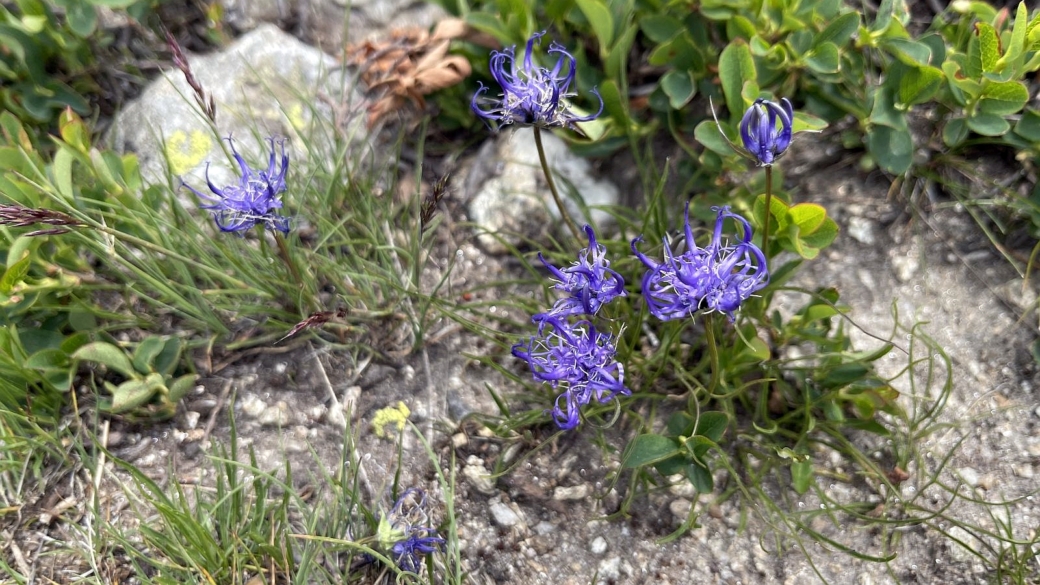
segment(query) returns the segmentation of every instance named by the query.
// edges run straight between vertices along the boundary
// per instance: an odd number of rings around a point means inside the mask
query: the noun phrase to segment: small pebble
[[[511,528],[519,524],[521,519],[517,512],[507,505],[501,502],[495,502],[490,505],[490,510],[492,518],[496,524],[504,528]]]

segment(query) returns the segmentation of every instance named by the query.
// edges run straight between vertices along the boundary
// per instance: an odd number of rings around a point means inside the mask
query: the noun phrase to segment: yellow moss
[[[395,406],[391,406],[381,409],[376,412],[372,422],[372,426],[376,435],[381,438],[389,438],[393,433],[386,427],[391,426],[395,427],[398,432],[402,431],[410,414],[410,410],[403,402],[399,401]]]
[[[193,169],[203,162],[213,148],[213,142],[208,134],[200,130],[192,130],[189,134],[179,129],[168,137],[165,147],[165,153],[170,165],[172,175],[181,175]]]

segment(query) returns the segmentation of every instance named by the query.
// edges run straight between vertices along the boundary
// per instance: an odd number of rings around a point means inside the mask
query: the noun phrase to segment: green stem
[[[311,309],[316,311],[321,310],[320,305],[310,292],[310,290],[293,260],[284,237],[282,233],[272,230],[278,250],[279,256],[286,265],[292,277],[303,292]]]
[[[550,190],[554,200],[560,212],[561,216],[576,239],[580,241],[583,239],[580,231],[567,212],[556,187],[544,150],[539,127],[535,126],[533,128],[535,142],[540,162]]]
[[[705,317],[706,340],[708,348],[711,370],[711,376],[708,388],[708,397],[714,396],[716,390],[719,382],[720,372],[719,356],[714,331],[714,321],[712,313],[707,313]]]
[[[766,268],[768,269],[769,251],[769,243],[768,238],[769,234],[771,211],[772,185],[772,166],[768,164],[765,168],[766,177],[765,180],[765,214],[763,222],[762,243],[762,249],[767,262]]]

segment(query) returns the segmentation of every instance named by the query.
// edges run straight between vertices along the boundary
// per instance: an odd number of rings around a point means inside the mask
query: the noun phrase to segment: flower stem
[[[768,164],[765,168],[765,215],[763,221],[762,244],[762,250],[767,262],[766,268],[768,269],[769,249],[769,232],[771,212],[772,184],[772,166]]]
[[[549,187],[550,191],[563,219],[571,232],[577,240],[581,241],[582,237],[581,233],[576,225],[570,217],[559,195],[549,166],[546,157],[541,137],[540,128],[534,125],[533,129],[535,142],[541,165]]]
[[[714,332],[714,321],[713,314],[707,313],[705,316],[706,341],[708,349],[711,369],[711,376],[708,388],[708,397],[713,396],[719,383],[720,371],[719,355]]]
[[[301,287],[305,284],[296,266],[291,257],[285,240],[282,234],[272,230],[278,248],[279,256],[288,268],[293,278]]]

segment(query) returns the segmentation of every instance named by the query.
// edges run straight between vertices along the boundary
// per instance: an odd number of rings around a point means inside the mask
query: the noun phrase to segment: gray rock
[[[165,182],[168,168],[171,177],[180,177],[204,191],[206,163],[211,161],[210,176],[217,186],[238,180],[221,147],[220,138],[234,135],[236,147],[249,163],[265,166],[269,147],[261,141],[272,135],[288,137],[291,143],[290,154],[294,166],[299,164],[308,148],[315,161],[331,149],[332,112],[318,98],[319,92],[334,97],[353,94],[353,89],[345,85],[336,60],[316,49],[305,45],[272,25],[264,25],[215,54],[188,58],[192,71],[204,89],[214,100],[217,113],[217,126],[214,130],[195,102],[190,88],[179,70],[170,70],[154,81],[114,119],[109,138],[115,150],[137,152],[145,180]],[[348,132],[349,136],[367,136],[365,132]],[[347,124],[361,125],[359,117]]]
[[[957,470],[957,473],[966,484],[972,487],[979,485],[980,478],[979,474],[975,469],[968,467],[963,467]]]
[[[487,495],[491,495],[497,492],[494,481],[490,478],[490,474],[479,458],[472,455],[468,457],[466,464],[463,468],[462,473],[463,477],[480,493]]]
[[[265,23],[273,23],[284,27],[292,25],[307,40],[330,51],[337,51],[346,44],[359,41],[379,33],[390,27],[418,26],[427,29],[446,15],[444,9],[432,2],[416,2],[412,0],[219,0],[225,12],[225,19],[235,29],[244,31],[251,30]],[[349,23],[349,31],[344,27]]]
[[[849,217],[847,232],[854,239],[864,245],[873,245],[876,241],[874,223],[868,219],[861,217]]]
[[[553,496],[553,500],[564,501],[570,501],[583,500],[588,497],[589,491],[589,486],[586,484],[578,484],[580,485],[568,487],[559,486],[554,489]]]
[[[239,406],[243,414],[253,418],[259,417],[267,408],[267,404],[262,401],[256,394],[248,393],[239,400]]]
[[[601,536],[597,536],[592,542],[590,546],[590,551],[594,554],[601,555],[607,551],[608,545],[607,541]]]
[[[509,506],[501,502],[495,502],[490,505],[490,510],[492,517],[496,524],[504,528],[512,528],[521,522],[521,516]]]
[[[550,222],[559,218],[559,213],[546,183],[530,127],[504,132],[482,147],[465,176],[463,187],[464,196],[471,196],[468,208],[470,219],[489,233],[479,235],[479,242],[489,253],[498,254],[505,253],[524,239],[544,239],[544,231]],[[619,190],[613,183],[593,177],[588,161],[570,152],[565,142],[549,132],[543,132],[542,137],[547,159],[554,171],[554,179],[571,217],[579,226],[590,221],[582,212],[582,206],[610,206],[619,203]],[[590,209],[591,223],[597,227],[605,226],[613,218],[601,209]]]

